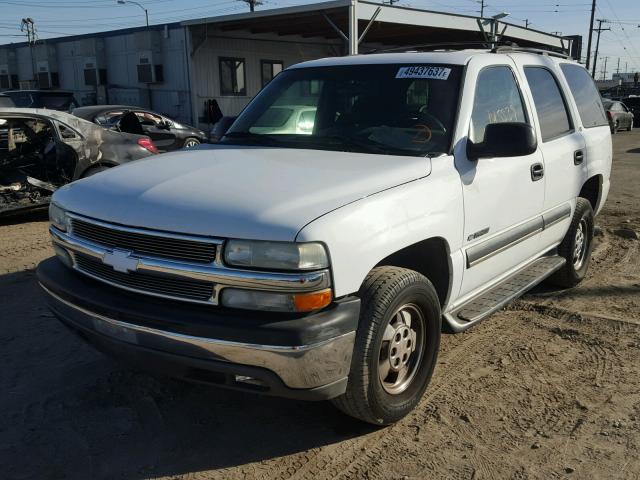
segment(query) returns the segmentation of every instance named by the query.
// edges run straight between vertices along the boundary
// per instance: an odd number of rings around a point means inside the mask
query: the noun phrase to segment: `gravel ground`
[[[616,134],[612,188],[607,206],[597,221],[601,229],[588,278],[577,288],[561,292],[538,289],[464,334],[443,336],[441,355],[431,384],[420,406],[410,416],[390,428],[376,429],[345,418],[327,403],[305,403],[214,389],[151,376],[127,368],[98,353],[71,335],[47,312],[33,275],[36,263],[52,254],[43,215],[26,216],[0,225],[0,362],[0,477],[6,479],[247,479],[407,479],[546,479],[569,478],[640,479],[640,241],[628,237],[631,230],[640,233],[640,131]]]

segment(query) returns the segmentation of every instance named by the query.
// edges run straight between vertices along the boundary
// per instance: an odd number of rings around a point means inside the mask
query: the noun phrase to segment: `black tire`
[[[387,425],[398,421],[410,412],[419,402],[431,378],[436,362],[440,343],[441,323],[440,303],[436,291],[428,279],[415,271],[396,267],[379,267],[372,270],[364,281],[359,293],[362,303],[361,311],[346,393],[332,401],[335,406],[346,414],[375,425]],[[394,394],[387,393],[379,376],[379,365],[385,330],[399,309],[410,305],[422,314],[420,321],[424,327],[422,335],[417,337],[415,350],[411,355],[418,351],[418,344],[422,345],[422,355],[413,359],[412,376],[404,390]],[[390,352],[391,347],[388,343],[386,347]]]
[[[198,138],[190,137],[186,139],[185,140],[183,144],[183,148],[192,148],[202,143],[200,141]]]
[[[580,197],[577,199],[576,208],[570,226],[562,242],[558,248],[558,254],[565,258],[566,262],[564,266],[549,278],[549,283],[561,287],[568,288],[573,287],[580,283],[586,275],[589,266],[593,245],[594,221],[594,216],[592,207],[589,201]],[[578,231],[582,224],[584,231],[584,242],[585,242],[582,259],[580,263],[576,265],[575,258]]]
[[[103,171],[105,171],[111,168],[103,165],[101,165],[99,166],[92,167],[88,169],[82,174],[81,178],[86,178],[94,175]]]

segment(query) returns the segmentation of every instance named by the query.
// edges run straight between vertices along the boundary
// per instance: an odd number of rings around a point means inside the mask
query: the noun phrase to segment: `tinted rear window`
[[[572,127],[562,94],[554,77],[548,69],[537,67],[525,67],[525,74],[533,96],[536,108],[543,141],[550,140],[572,131]]]
[[[561,64],[561,68],[569,85],[572,94],[576,102],[583,125],[586,128],[609,125],[603,109],[601,98],[593,80],[586,70],[581,66],[570,64]]]

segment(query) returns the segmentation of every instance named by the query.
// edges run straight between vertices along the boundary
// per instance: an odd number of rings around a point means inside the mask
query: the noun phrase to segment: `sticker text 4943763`
[[[396,77],[398,79],[414,78],[427,79],[447,80],[452,69],[450,68],[435,66],[427,66],[423,65],[421,66],[413,66],[401,67],[398,71]]]

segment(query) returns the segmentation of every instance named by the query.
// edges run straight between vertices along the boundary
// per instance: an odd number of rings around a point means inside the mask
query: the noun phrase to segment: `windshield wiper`
[[[315,138],[336,140],[341,142],[344,146],[354,147],[366,151],[363,153],[378,153],[392,155],[402,155],[415,156],[418,152],[409,151],[404,149],[396,148],[390,146],[373,140],[363,140],[349,136],[335,134],[324,136],[319,136]]]
[[[254,144],[273,145],[277,145],[278,143],[277,139],[276,139],[271,136],[263,134],[258,134],[250,132],[227,132],[223,137],[221,143],[225,143],[224,138],[229,139],[243,141],[248,141]]]

